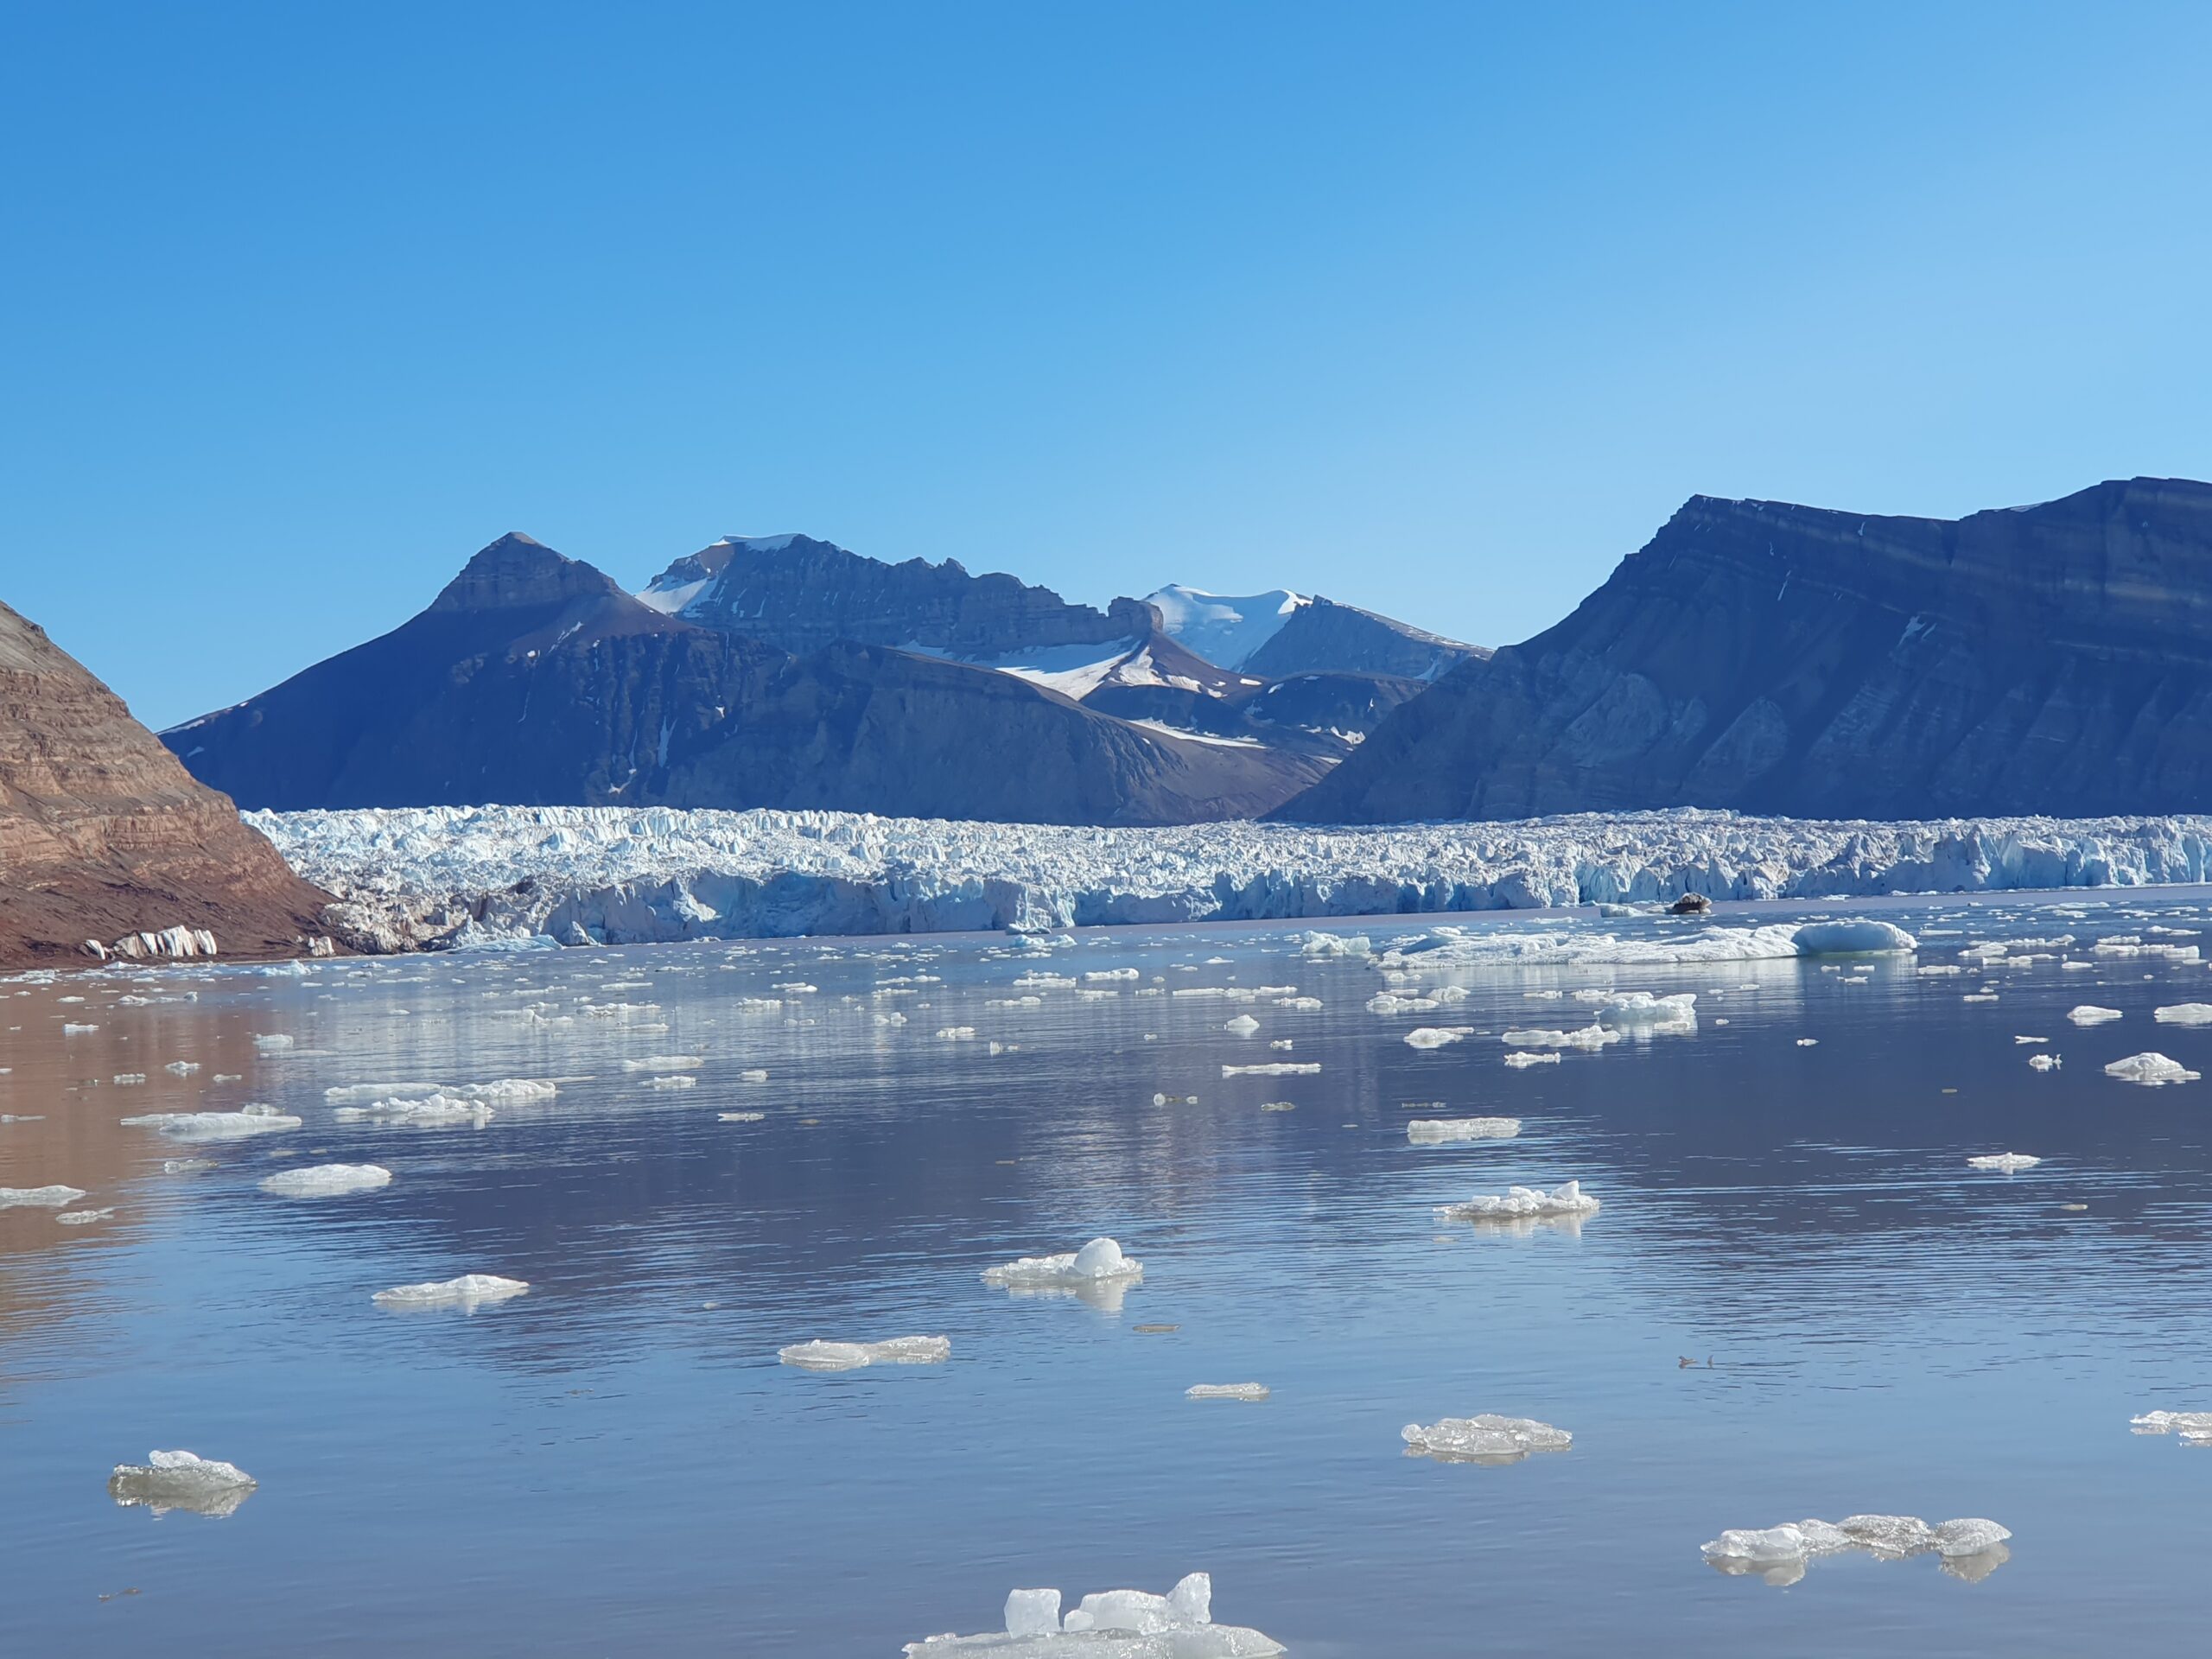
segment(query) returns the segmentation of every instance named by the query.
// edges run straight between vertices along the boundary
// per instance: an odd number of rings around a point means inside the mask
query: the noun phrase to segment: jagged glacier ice
[[[1287,919],[1655,902],[1694,889],[1718,899],[1805,899],[2201,882],[2212,879],[2212,817],[1996,818],[1892,823],[1765,819],[1704,810],[1575,815],[1518,823],[1322,829],[1238,822],[1148,830],[993,824],[805,811],[498,806],[247,813],[303,875],[343,897],[416,916],[457,899],[474,914],[473,937],[615,944],[698,938],[1015,929],[1211,919]],[[1860,924],[1821,924],[1808,951],[1893,948],[1851,932]],[[1696,951],[1700,938],[1754,931],[1694,923],[1681,929],[1680,949]],[[1317,934],[1307,952],[1346,951],[1363,942]]]
[[[156,1516],[175,1508],[219,1518],[233,1513],[256,1489],[257,1483],[234,1465],[180,1450],[154,1450],[146,1465],[116,1465],[107,1486],[111,1497],[119,1506],[150,1508]]]

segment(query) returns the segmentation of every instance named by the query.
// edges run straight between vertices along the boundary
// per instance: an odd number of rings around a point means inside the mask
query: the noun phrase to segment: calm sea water
[[[0,984],[1,1111],[0,1185],[83,1186],[112,1219],[63,1228],[49,1209],[0,1211],[0,1548],[10,1653],[890,1656],[929,1632],[994,1629],[1010,1586],[1153,1587],[1209,1569],[1218,1618],[1268,1630],[1300,1659],[1605,1652],[1967,1655],[2194,1649],[2205,1627],[2212,1456],[2127,1427],[2147,1408],[2212,1408],[2212,1082],[2145,1090],[2106,1077],[2104,1062],[2153,1048],[2212,1074],[2212,1032],[2153,1024],[2156,1006],[2212,998],[2212,969],[2091,950],[2107,936],[2191,943],[2206,893],[1874,907],[1922,936],[1918,958],[1469,972],[1458,1008],[1380,1018],[1370,965],[1306,957],[1281,928],[1100,931],[1043,952],[981,938],[664,947],[328,964],[305,978],[167,974]],[[1991,1516],[2013,1529],[2011,1560],[1980,1583],[1856,1554],[1821,1560],[1789,1588],[1713,1571],[1699,1547],[1721,1529],[1866,1511]],[[1698,991],[1700,1028],[1516,1071],[1500,1064],[1506,1027],[1585,1023],[1573,990]],[[556,1077],[559,1096],[470,1129],[411,1130],[334,1122],[332,1084]],[[233,1460],[261,1486],[226,1519],[116,1506],[106,1474],[156,1446]],[[1147,1267],[1119,1310],[988,1288],[980,1269],[1109,1233]],[[1402,1456],[1402,1426],[1491,1410],[1570,1428],[1573,1449],[1501,1467]],[[1605,1201],[1585,1225],[1491,1231],[1439,1221],[1433,1205],[1573,1176]],[[186,1148],[119,1118],[254,1100],[299,1113],[304,1128],[238,1145]],[[778,1364],[785,1343],[944,1333],[950,1363],[823,1376]],[[385,1313],[374,1291],[474,1270],[529,1280],[528,1296],[469,1315]],[[356,1198],[288,1202],[257,1190],[268,1173],[320,1160],[381,1163],[392,1184]],[[1003,1007],[1018,974],[1133,969],[1115,996]],[[1916,974],[1977,941],[2067,936],[2050,959],[1951,977]],[[1455,1147],[1408,1145],[1409,1116],[1515,1115],[1520,1138]],[[1267,985],[1321,999],[1319,1010],[1136,992]],[[653,1091],[624,1059],[701,1055],[695,1089]],[[1518,918],[1478,927],[1654,935],[1672,924]],[[1268,1384],[1260,1405],[1186,1402],[1194,1382]],[[2012,1177],[1969,1172],[1967,1156],[2013,1149],[2047,1161]],[[1319,1062],[1318,1076],[1223,1077],[1224,1064]],[[1402,1039],[1424,1020],[1482,1033],[1426,1052]],[[2087,1001],[2125,1015],[2086,1029],[2064,1016]],[[1719,925],[1811,913],[1751,906]]]

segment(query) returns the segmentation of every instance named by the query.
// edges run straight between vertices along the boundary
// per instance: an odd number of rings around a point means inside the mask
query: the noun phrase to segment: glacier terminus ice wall
[[[1666,901],[1693,890],[1719,899],[1805,899],[2196,883],[2212,879],[2212,817],[2061,820],[2030,817],[1891,823],[1796,821],[1695,810],[1351,829],[1234,822],[1163,829],[1116,829],[895,819],[841,812],[493,806],[246,813],[302,875],[423,939],[458,928],[464,941],[549,935],[568,944],[622,944],[718,938],[1006,930],[1211,920],[1268,920]]]

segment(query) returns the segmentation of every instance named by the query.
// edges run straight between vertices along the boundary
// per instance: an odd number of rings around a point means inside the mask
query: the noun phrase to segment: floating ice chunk
[[[987,1285],[1015,1289],[1055,1289],[1112,1281],[1135,1281],[1142,1277],[1143,1264],[1124,1255],[1117,1242],[1109,1236],[1093,1239],[1076,1252],[1023,1258],[983,1270],[982,1279]]]
[[[263,1134],[289,1131],[302,1127],[302,1120],[263,1103],[250,1103],[237,1110],[157,1113],[120,1119],[123,1127],[151,1127],[174,1140],[199,1143],[243,1139]]]
[[[1198,1384],[1185,1389],[1186,1397],[1194,1400],[1223,1400],[1251,1402],[1264,1401],[1270,1397],[1270,1389],[1255,1382],[1227,1384]]]
[[[2075,1024],[2086,1027],[2101,1024],[2122,1019],[2125,1015],[2120,1010],[2093,1005],[2078,1005],[2069,1012],[2067,1018]]]
[[[1432,1425],[1407,1425],[1401,1433],[1409,1455],[1426,1456],[1443,1460],[1497,1463],[1518,1461],[1534,1452],[1554,1452],[1568,1450],[1573,1441],[1571,1433],[1534,1420],[1484,1414],[1465,1419],[1445,1418]]]
[[[280,1033],[253,1033],[251,1039],[257,1049],[265,1052],[280,1051],[293,1048],[296,1040],[290,1035]]]
[[[157,1516],[175,1509],[219,1517],[231,1515],[257,1487],[257,1482],[232,1463],[200,1458],[189,1451],[151,1451],[148,1465],[116,1465],[108,1484],[109,1496],[120,1506],[150,1508]]]
[[[2212,1025],[2212,1003],[2190,1002],[2160,1007],[2154,1009],[2154,1019],[2159,1023],[2189,1027]]]
[[[2184,1444],[2194,1446],[2212,1446],[2212,1412],[2177,1412],[2155,1410],[2131,1419],[2131,1427],[2135,1433],[2145,1434],[2175,1433]]]
[[[1910,953],[1917,950],[1917,941],[1910,932],[1885,921],[1859,918],[1846,918],[1804,924],[1797,927],[1793,934],[1798,954],[1804,956]]]
[[[1682,993],[1662,996],[1639,991],[1615,995],[1605,999],[1597,1016],[1600,1024],[1611,1028],[1670,1033],[1694,1032],[1697,1026],[1695,993]]]
[[[777,1355],[781,1363],[800,1369],[821,1371],[839,1371],[863,1368],[875,1363],[921,1364],[942,1363],[950,1358],[951,1346],[948,1337],[912,1336],[872,1343],[815,1340],[779,1349]]]
[[[1600,1023],[1573,1030],[1519,1029],[1505,1031],[1501,1040],[1509,1046],[1523,1049],[1575,1049],[1591,1051],[1623,1040],[1623,1032]]]
[[[1432,1049],[1459,1042],[1472,1033],[1473,1027],[1422,1027],[1406,1033],[1403,1040],[1408,1046],[1418,1049]]]
[[[2050,1040],[2048,1037],[2028,1035],[2016,1035],[2013,1039],[2016,1045],[2046,1045]]]
[[[2157,1052],[2145,1052],[2107,1064],[2104,1068],[2106,1074],[2126,1082],[2151,1086],[2197,1080],[2202,1073],[2184,1068],[2177,1062]]]
[[[1417,1144],[1440,1144],[1516,1137],[1522,1124],[1518,1118],[1497,1116],[1447,1119],[1412,1119],[1406,1123],[1408,1141]]]
[[[2008,1559],[2002,1547],[2012,1533],[1997,1522],[1980,1518],[1961,1518],[1932,1527],[1916,1516],[1857,1514],[1839,1523],[1808,1519],[1763,1529],[1729,1529],[1701,1547],[1707,1563],[1730,1573],[1754,1573],[1779,1586],[1796,1582],[1809,1559],[1853,1548],[1863,1548],[1887,1560],[1933,1552],[1942,1557],[1945,1572],[1970,1580],[1984,1577]]]
[[[951,1041],[974,1040],[977,1033],[973,1027],[942,1027],[935,1033],[938,1039]]]
[[[387,1185],[392,1179],[390,1170],[376,1165],[327,1164],[285,1171],[266,1177],[259,1183],[260,1190],[275,1196],[291,1198],[313,1198],[342,1196],[371,1191]]]
[[[1020,1637],[1057,1634],[1060,1629],[1061,1592],[1055,1588],[1039,1589],[1017,1589],[1009,1592],[1005,1609],[1005,1624],[1007,1636]]]
[[[1236,1076],[1280,1076],[1319,1074],[1322,1069],[1319,1063],[1274,1062],[1240,1065],[1224,1065],[1221,1067],[1223,1077]]]
[[[698,1069],[703,1065],[703,1057],[694,1055],[655,1055],[637,1058],[626,1058],[621,1063],[624,1069],[629,1071],[670,1072]]]
[[[162,1166],[162,1173],[169,1174],[194,1173],[219,1167],[215,1160],[201,1158],[165,1160]]]
[[[755,1068],[743,1071],[738,1074],[738,1080],[748,1084],[764,1084],[769,1080],[769,1072],[765,1069]]]
[[[1601,1206],[1599,1198],[1581,1192],[1578,1180],[1569,1180],[1548,1191],[1514,1185],[1503,1195],[1478,1195],[1465,1203],[1439,1207],[1438,1213],[1452,1219],[1478,1221],[1594,1214]]]
[[[1808,1037],[1796,1038],[1795,1046],[1801,1047],[1809,1047],[1818,1046],[1819,1039]]]
[[[2010,1173],[2037,1166],[2043,1160],[2039,1156],[2009,1152],[2001,1154],[1971,1156],[1967,1160],[1967,1166],[1972,1168]]]
[[[59,1225],[79,1226],[94,1224],[111,1218],[116,1213],[115,1207],[109,1207],[68,1211],[58,1215],[55,1218]]]
[[[99,1029],[99,1024],[93,1023],[82,1023],[65,1022],[62,1028],[65,1036],[94,1033]]]
[[[1522,1051],[1509,1052],[1503,1057],[1506,1065],[1518,1069],[1542,1064],[1559,1064],[1562,1056],[1555,1050],[1547,1052],[1535,1052]]]
[[[58,1184],[33,1188],[0,1187],[0,1210],[16,1207],[45,1207],[60,1209],[87,1195],[84,1190]]]
[[[1306,957],[1366,957],[1371,954],[1371,942],[1367,936],[1346,936],[1313,931],[1304,936],[1300,952]]]
[[[182,1077],[197,1073],[201,1068],[198,1062],[173,1061],[165,1065],[162,1070],[171,1075]]]
[[[525,1294],[531,1288],[527,1281],[492,1274],[471,1273],[442,1281],[427,1281],[398,1286],[375,1294],[372,1301],[388,1308],[412,1309],[456,1308],[469,1312],[482,1305],[503,1301]]]
[[[766,1114],[758,1110],[724,1111],[718,1114],[718,1121],[728,1122],[756,1122],[765,1121]]]
[[[425,1097],[446,1091],[444,1085],[432,1083],[367,1083],[333,1086],[324,1090],[325,1102],[334,1106],[388,1100]]]
[[[2063,1057],[2039,1053],[2030,1057],[2027,1062],[2032,1069],[2045,1072],[2061,1068],[2063,1065]]]
[[[1935,1549],[1947,1559],[1977,1555],[1998,1548],[2012,1535],[2008,1529],[1987,1518],[1967,1517],[1946,1521],[1933,1528]]]
[[[418,1128],[485,1127],[494,1115],[493,1109],[480,1100],[444,1093],[376,1102],[369,1105],[338,1107],[332,1116],[340,1122],[370,1122],[390,1126]]]
[[[111,1081],[113,1086],[135,1086],[143,1084],[147,1079],[147,1074],[142,1072],[117,1074],[112,1077]]]
[[[658,1076],[646,1078],[643,1086],[652,1090],[669,1090],[688,1089],[696,1086],[697,1077],[689,1074],[674,1074],[664,1076]]]
[[[1005,1632],[967,1637],[947,1634],[910,1643],[903,1650],[908,1659],[938,1659],[941,1655],[987,1654],[999,1659],[1268,1659],[1286,1649],[1256,1630],[1211,1623],[1210,1579],[1204,1573],[1186,1576],[1167,1597],[1127,1590],[1093,1593],[1060,1617],[1061,1597],[1057,1590],[1018,1590],[1007,1598]]]
[[[1261,1029],[1257,1020],[1248,1014],[1241,1014],[1230,1020],[1224,1027],[1224,1030],[1243,1036],[1249,1036]]]

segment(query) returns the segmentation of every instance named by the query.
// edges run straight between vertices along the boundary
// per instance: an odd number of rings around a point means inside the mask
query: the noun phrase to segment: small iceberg
[[[1242,1036],[1250,1036],[1260,1029],[1260,1021],[1248,1014],[1239,1014],[1225,1023],[1223,1030]]]
[[[261,1191],[275,1196],[289,1198],[314,1198],[343,1196],[375,1190],[387,1185],[393,1177],[387,1168],[373,1165],[327,1164],[285,1171],[266,1177],[258,1184]]]
[[[1525,1050],[1559,1050],[1570,1048],[1593,1051],[1624,1039],[1623,1031],[1597,1022],[1588,1027],[1572,1030],[1534,1029],[1513,1029],[1503,1033],[1501,1040],[1509,1047]]]
[[[2131,1430],[2139,1434],[2175,1433],[2184,1446],[2212,1447],[2212,1412],[2178,1412],[2155,1410],[2131,1419]]]
[[[2153,1011],[2156,1022],[2186,1027],[2202,1027],[2212,1024],[2212,1003],[2188,1002],[2159,1007]]]
[[[2001,1154],[1971,1156],[1966,1160],[1967,1166],[1974,1169],[2012,1173],[2037,1166],[2043,1160],[2039,1156],[2008,1152]]]
[[[1842,918],[1801,925],[1794,930],[1793,939],[1798,955],[1807,957],[1911,953],[1918,950],[1917,941],[1912,934],[1890,923],[1866,918]]]
[[[1225,1384],[1195,1384],[1185,1390],[1185,1398],[1201,1401],[1230,1401],[1249,1402],[1262,1402],[1270,1398],[1271,1390],[1265,1385],[1255,1382]]]
[[[86,1196],[85,1190],[57,1184],[34,1188],[0,1187],[0,1210],[18,1207],[46,1207],[59,1210]]]
[[[2120,1020],[2124,1017],[2122,1011],[2094,1005],[2085,1004],[2077,1006],[2070,1010],[2066,1017],[2073,1023],[2085,1027],[2094,1026]]]
[[[785,1365],[815,1371],[844,1371],[878,1364],[925,1364],[943,1363],[950,1357],[950,1340],[946,1337],[912,1336],[871,1343],[814,1340],[779,1349],[778,1358]]]
[[[480,1306],[503,1301],[526,1294],[531,1287],[527,1281],[492,1274],[471,1273],[442,1281],[427,1281],[395,1287],[375,1294],[372,1300],[380,1306],[400,1309],[456,1309],[471,1312]]]
[[[147,1465],[117,1465],[107,1485],[111,1497],[121,1507],[149,1507],[157,1516],[172,1510],[182,1510],[217,1518],[232,1515],[256,1489],[258,1483],[232,1463],[200,1458],[189,1451],[151,1451]]]
[[[365,1105],[343,1105],[334,1109],[333,1117],[340,1122],[368,1122],[382,1126],[427,1128],[464,1127],[484,1128],[494,1116],[493,1109],[482,1099],[441,1091],[424,1096],[413,1095],[376,1101]]]
[[[2063,1068],[2063,1058],[2056,1055],[2039,1053],[2029,1057],[2028,1063],[2031,1068],[2040,1072],[2047,1072]]]
[[[1439,1206],[1438,1214],[1452,1219],[1481,1221],[1587,1216],[1599,1210],[1600,1200],[1580,1191],[1578,1180],[1569,1180],[1548,1191],[1514,1185],[1503,1195],[1479,1195],[1463,1204]]]
[[[1982,1518],[1959,1518],[1932,1526],[1914,1516],[1859,1514],[1834,1523],[1812,1519],[1759,1529],[1729,1529],[1701,1547],[1707,1563],[1726,1573],[1758,1575],[1770,1584],[1786,1586],[1802,1580],[1808,1560],[1855,1548],[1892,1560],[1927,1553],[1937,1554],[1947,1573],[1973,1581],[1985,1577],[2010,1558],[2004,1543],[2012,1534],[1999,1523]]]
[[[205,1111],[154,1113],[120,1119],[122,1126],[152,1128],[176,1141],[200,1143],[244,1139],[264,1134],[289,1131],[302,1127],[302,1118],[278,1111],[274,1106],[261,1103],[250,1103],[233,1111]]]
[[[1521,1131],[1522,1119],[1494,1116],[1442,1119],[1410,1119],[1406,1125],[1408,1141],[1416,1144],[1446,1144],[1486,1140],[1515,1138]]]
[[[1571,1433],[1535,1420],[1484,1414],[1468,1418],[1445,1418],[1431,1425],[1408,1424],[1401,1432],[1408,1456],[1424,1456],[1445,1461],[1495,1464],[1518,1462],[1535,1452],[1564,1452],[1572,1446]]]
[[[1613,995],[1599,1007],[1599,1024],[1610,1028],[1639,1033],[1675,1034],[1694,1033],[1697,1029],[1696,994],[1683,993],[1662,996],[1639,991]]]
[[[626,1058],[621,1063],[624,1069],[628,1071],[669,1072],[699,1069],[704,1063],[703,1057],[693,1055],[653,1055],[638,1058]]]
[[[1466,1027],[1422,1027],[1408,1032],[1402,1039],[1409,1046],[1418,1049],[1433,1049],[1459,1042],[1472,1033],[1473,1028]]]
[[[2202,1074],[2182,1066],[2178,1062],[2155,1052],[2145,1052],[2107,1064],[2103,1069],[2107,1075],[2126,1082],[2148,1086],[2156,1086],[2198,1080]]]
[[[983,1270],[981,1276],[985,1284],[1007,1288],[1043,1288],[1067,1287],[1117,1279],[1134,1281],[1142,1276],[1142,1263],[1125,1256],[1116,1240],[1098,1236],[1073,1253],[1022,1258]]]
[[[1503,1057],[1504,1065],[1516,1069],[1521,1069],[1538,1065],[1560,1063],[1561,1056],[1554,1050],[1542,1052],[1519,1051],[1509,1052]]]
[[[1222,1077],[1226,1077],[1239,1076],[1267,1076],[1316,1075],[1323,1070],[1319,1063],[1276,1062],[1240,1065],[1224,1064],[1221,1068]]]
[[[1017,1589],[1008,1595],[1003,1614],[1004,1631],[976,1636],[939,1635],[905,1646],[906,1659],[941,1659],[942,1655],[986,1654],[1005,1659],[1266,1659],[1285,1652],[1283,1646],[1255,1630],[1211,1623],[1210,1576],[1200,1572],[1185,1576],[1166,1597],[1128,1589],[1087,1594],[1077,1607],[1061,1615],[1062,1596],[1058,1589]]]

